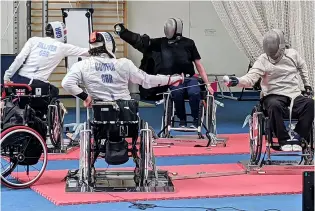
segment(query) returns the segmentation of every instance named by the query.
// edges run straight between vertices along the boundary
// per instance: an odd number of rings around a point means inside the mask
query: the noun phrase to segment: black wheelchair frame
[[[250,140],[250,165],[270,165],[280,163],[275,161],[271,160],[271,154],[272,156],[271,150],[278,151],[282,151],[278,143],[274,142],[275,135],[274,135],[270,125],[270,119],[269,119],[266,111],[263,106],[263,98],[259,103],[259,104],[255,106],[251,114],[249,121],[249,125],[250,131],[249,130]],[[282,152],[279,156],[297,156],[301,157],[301,161],[297,164],[301,165],[304,160],[304,165],[311,165],[313,161],[314,155],[313,157],[314,151],[314,139],[313,135],[314,129],[314,122],[313,125],[313,131],[311,131],[309,139],[305,142],[301,143],[302,149],[302,155],[294,153],[283,154]],[[262,158],[262,154],[263,140],[263,136],[265,136],[266,144],[266,149]],[[297,119],[291,119],[291,123],[297,121]],[[284,117],[284,121],[290,121],[290,120]],[[283,161],[283,163],[291,163],[288,161]],[[267,153],[267,158],[265,161],[265,156]],[[274,157],[278,154],[273,154]]]
[[[13,123],[12,125],[4,127],[5,126],[3,121],[5,117],[1,115],[1,157],[8,157],[10,168],[4,169],[1,170],[1,182],[5,185],[11,188],[27,188],[39,180],[46,167],[47,163],[47,156],[49,152],[46,142],[47,134],[47,130],[54,148],[53,150],[61,148],[63,140],[62,133],[63,116],[64,114],[58,100],[53,98],[49,95],[36,95],[30,86],[26,84],[9,83],[7,84],[1,85],[1,101],[2,111],[6,109],[7,103],[10,103],[24,112],[23,120],[17,124]],[[34,140],[39,142],[36,146],[41,145],[42,149],[37,152],[42,151],[38,158],[42,160],[43,166],[35,178],[28,182],[19,181],[18,183],[8,181],[8,177],[19,165],[26,166],[26,174],[29,175],[29,163],[24,162],[25,158],[27,158],[25,150],[29,144],[30,140]],[[34,120],[29,119],[30,114],[31,116],[46,124],[40,133],[44,132],[46,134],[39,135],[38,131],[35,131],[32,125],[34,124]],[[10,136],[18,136],[18,134],[28,134],[28,136],[32,136],[25,147],[20,139],[21,143],[16,143],[14,139],[10,138]],[[36,105],[33,109],[34,99],[41,99],[41,101],[36,103],[47,103],[47,114],[43,114],[36,109]],[[38,163],[38,159],[35,164],[34,165]],[[25,149],[20,151],[24,147]]]
[[[171,97],[172,91],[163,93],[164,105],[164,113],[162,118],[161,131],[157,135],[158,137],[165,138],[172,138],[171,133],[172,130],[176,131],[185,132],[197,132],[199,140],[205,138],[201,131],[203,127],[206,131],[206,136],[208,140],[207,144],[203,147],[216,146],[218,144],[223,144],[224,148],[226,145],[226,139],[217,138],[216,119],[216,113],[217,105],[223,105],[214,99],[214,96],[209,93],[206,86],[201,78],[198,78],[198,82],[201,90],[201,98],[199,106],[198,129],[190,128],[176,128],[175,123],[180,121],[175,120],[176,112],[174,103]],[[185,103],[187,100],[187,93],[185,90]],[[196,147],[202,147],[202,146],[196,144]],[[187,116],[191,116],[191,114],[186,114]],[[191,123],[189,120],[187,123]]]
[[[80,132],[80,166],[78,171],[68,173],[68,184],[74,178],[73,175],[78,174],[79,181],[78,184],[84,184],[87,190],[92,191],[100,188],[96,182],[100,176],[106,177],[106,181],[109,183],[109,178],[123,180],[119,178],[130,176],[130,174],[123,171],[118,173],[109,173],[112,172],[108,170],[102,171],[96,170],[94,165],[101,152],[104,153],[105,161],[110,165],[106,156],[116,150],[114,153],[120,153],[119,149],[123,151],[127,150],[128,154],[128,160],[125,160],[119,163],[114,163],[111,165],[119,165],[123,164],[129,160],[131,156],[136,166],[132,174],[133,180],[137,188],[143,188],[148,186],[152,186],[152,181],[154,181],[156,187],[158,185],[158,181],[161,177],[161,172],[157,170],[155,163],[155,158],[153,153],[152,138],[152,132],[147,123],[140,119],[138,115],[138,102],[134,100],[131,100],[122,102],[122,104],[116,101],[108,102],[94,102],[92,105],[94,116],[90,117],[90,108],[87,109],[87,122],[84,123],[84,130]],[[131,146],[127,145],[120,145],[124,147],[113,147],[122,141],[127,144],[126,138],[131,138]],[[130,108],[130,105],[136,106],[136,108]],[[138,144],[139,132],[140,130],[140,139]],[[140,145],[138,150],[136,145]],[[124,107],[123,102],[127,103]],[[109,139],[111,135],[113,138]]]
[[[38,97],[31,95],[32,88],[25,84],[9,84],[2,87],[1,111],[1,139],[0,143],[1,149],[1,158],[9,162],[9,167],[5,169],[1,168],[1,183],[10,188],[16,189],[27,188],[39,180],[41,176],[44,172],[46,167],[48,158],[47,157],[48,154],[45,137],[47,134],[45,128],[39,133],[32,128],[32,126],[38,117],[38,121],[43,121],[36,114],[35,110],[29,106],[30,98]],[[11,175],[15,169],[18,169],[18,166],[24,166],[27,175],[29,179],[30,172],[29,167],[37,164],[40,158],[42,158],[43,165],[38,174],[32,179],[26,182],[17,178],[18,174],[13,176]],[[18,119],[18,125],[10,120],[9,124],[3,125],[8,121],[2,112],[6,111],[6,109],[11,109],[8,114],[15,115],[16,109],[23,112],[21,119]],[[20,109],[19,102],[22,99],[27,100],[24,107]],[[23,93],[24,95],[18,95],[17,92]],[[11,182],[10,176],[14,178]],[[11,116],[16,119],[18,116]],[[35,147],[36,151],[32,151]],[[10,107],[7,106],[10,102]],[[15,91],[14,88],[18,88]],[[41,146],[41,149],[37,148]],[[40,133],[44,132],[44,134]]]
[[[63,146],[63,126],[64,116],[66,112],[61,102],[56,98],[52,98],[50,94],[50,88],[48,94],[38,95],[31,89],[22,95],[17,95],[15,87],[25,88],[27,84],[21,84],[11,83],[5,85],[4,88],[5,92],[7,92],[8,96],[17,98],[24,101],[24,105],[29,105],[35,110],[38,117],[47,122],[48,128],[48,133],[50,141],[54,148],[54,150],[62,150]],[[37,104],[42,103],[47,104],[47,113],[37,113]],[[41,98],[41,102],[32,102],[32,100],[36,100]]]

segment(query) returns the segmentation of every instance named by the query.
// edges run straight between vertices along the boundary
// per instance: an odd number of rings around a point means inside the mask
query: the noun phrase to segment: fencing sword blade
[[[163,95],[165,93],[171,93],[175,91],[189,88],[194,87],[205,85],[211,85],[211,83],[207,84],[209,83],[203,83],[201,84],[193,85],[179,88],[171,90],[167,92],[159,93],[155,95]],[[218,81],[214,82],[215,83]]]

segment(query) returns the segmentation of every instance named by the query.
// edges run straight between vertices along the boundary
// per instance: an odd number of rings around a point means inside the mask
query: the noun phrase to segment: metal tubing
[[[31,0],[28,0],[26,4],[27,10],[27,38],[28,40],[31,36]]]
[[[87,149],[90,149],[90,137],[89,133],[91,133],[91,131],[87,127],[87,123],[84,123],[84,129],[80,134],[80,149],[79,166],[80,182],[88,184],[89,174],[90,167],[88,161],[88,156],[90,156],[91,155],[87,153],[91,151]]]
[[[45,29],[47,22],[47,15],[48,17],[47,11],[48,13],[47,8],[48,10],[47,0],[42,0],[42,37],[45,37]]]
[[[14,52],[16,55],[19,51],[19,8],[20,2],[18,1],[14,1],[13,4],[13,11],[15,12],[14,14],[13,27],[13,31],[14,35],[13,33],[14,41],[13,45],[14,47]]]
[[[80,100],[77,96],[76,99],[76,124],[80,124]]]

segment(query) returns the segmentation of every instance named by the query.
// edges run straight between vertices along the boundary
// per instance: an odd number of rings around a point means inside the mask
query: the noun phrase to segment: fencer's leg
[[[268,115],[270,119],[271,127],[272,131],[275,133],[279,143],[282,146],[287,144],[287,140],[291,139],[290,138],[285,126],[283,117],[285,114],[287,102],[287,97],[283,96],[269,95],[264,101],[264,105],[268,112]]]
[[[189,98],[189,100],[191,111],[192,116],[194,120],[192,127],[198,127],[199,108],[199,106],[201,98],[200,91],[201,93],[200,87],[195,85],[198,85],[198,80],[195,78],[191,78],[187,83],[187,91]]]
[[[11,80],[15,83],[28,84],[30,83],[28,82],[32,81],[30,79],[23,76],[18,75],[20,74],[15,74],[17,75]]]
[[[50,86],[50,94],[52,98],[56,98],[56,100],[59,96],[59,89],[53,85],[51,83]]]
[[[176,113],[178,118],[180,119],[180,126],[186,126],[186,113],[185,106],[184,95],[185,89],[181,89],[184,87],[185,83],[175,87],[170,87],[170,89],[175,91],[172,92],[172,97],[174,101]],[[176,89],[180,89],[179,90],[175,90]]]
[[[312,129],[312,124],[314,120],[314,100],[312,99],[301,96],[300,96],[295,99],[293,107],[293,114],[297,115],[298,119],[298,123],[297,123],[295,128],[295,132],[299,134],[302,139],[308,140],[310,133]]]
[[[39,116],[39,113],[41,118],[48,113],[48,104],[51,102],[47,102],[47,99],[43,99],[38,98],[31,100],[31,106]],[[39,80],[34,79],[33,81],[32,79],[32,84],[29,86],[31,86],[33,90],[35,90],[36,94],[41,95],[47,95],[49,92],[49,84]],[[36,89],[39,88],[41,92],[37,92]]]

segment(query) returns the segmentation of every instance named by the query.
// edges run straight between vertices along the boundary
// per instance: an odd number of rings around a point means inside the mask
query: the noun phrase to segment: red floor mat
[[[219,177],[205,178],[185,180],[177,180],[173,181],[175,188],[175,192],[171,193],[98,193],[65,193],[65,182],[61,180],[66,176],[67,170],[56,170],[54,171],[46,171],[40,180],[31,188],[36,192],[57,205],[65,205],[110,202],[144,200],[167,200],[180,199],[203,198],[230,197],[236,196],[257,195],[298,194],[302,192],[302,175],[243,175]],[[201,171],[208,172],[223,172],[240,171],[244,170],[237,164],[226,164],[218,165],[213,164],[209,165],[160,167],[160,169],[166,169],[172,172],[178,172],[178,175],[190,175]]]
[[[169,147],[169,148],[165,147],[161,148],[154,148],[154,152],[156,157],[171,156],[185,156],[208,155],[213,155],[236,154],[245,154],[249,153],[249,134],[230,134],[228,135],[219,135],[222,137],[227,137],[228,139],[226,147],[219,146],[215,147],[193,147],[197,142],[186,142],[179,145]],[[79,149],[77,149],[72,151],[65,154],[49,154],[48,157],[49,160],[75,160],[79,158]],[[205,140],[201,140],[195,139],[200,144],[204,145],[208,142]]]

